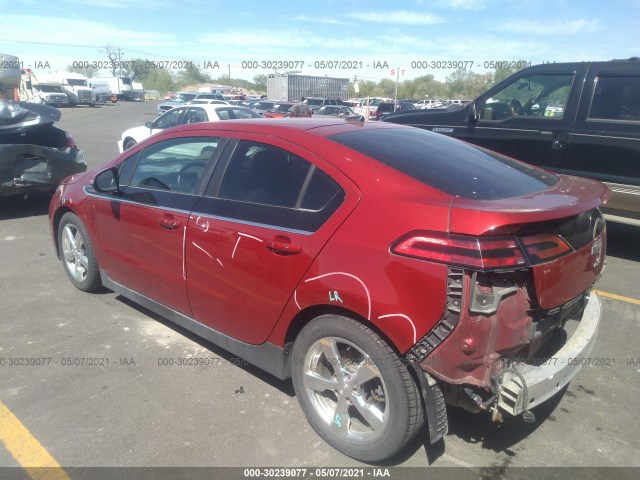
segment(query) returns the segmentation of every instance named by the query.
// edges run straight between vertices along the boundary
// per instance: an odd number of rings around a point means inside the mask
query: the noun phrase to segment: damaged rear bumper
[[[521,363],[515,363],[498,375],[500,387],[498,393],[497,405],[500,410],[512,415],[518,415],[542,403],[558,393],[576,376],[583,365],[588,364],[588,358],[594,346],[601,315],[601,305],[597,294],[591,292],[576,331],[553,357],[546,359],[543,365],[533,365]]]

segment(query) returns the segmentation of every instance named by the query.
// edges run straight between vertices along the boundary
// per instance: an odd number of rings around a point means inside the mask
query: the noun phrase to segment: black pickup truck
[[[384,117],[383,121],[409,125],[445,134],[502,153],[548,170],[571,175],[594,178],[608,183],[615,195],[603,210],[609,219],[640,226],[640,58],[634,57],[630,59],[598,62],[543,64],[519,71],[463,107],[435,110],[422,110],[393,113]]]

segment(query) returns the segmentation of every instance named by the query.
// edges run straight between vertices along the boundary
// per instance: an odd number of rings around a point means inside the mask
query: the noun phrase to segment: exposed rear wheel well
[[[306,308],[298,313],[290,323],[285,338],[285,345],[292,345],[300,332],[308,322],[321,315],[334,314],[349,317],[373,330],[386,341],[389,346],[393,349],[398,356],[402,357],[403,355],[385,333],[373,323],[355,312],[348,309],[330,305],[317,305]]]

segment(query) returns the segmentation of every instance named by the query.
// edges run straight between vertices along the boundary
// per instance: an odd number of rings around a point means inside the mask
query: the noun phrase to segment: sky
[[[377,81],[386,78],[405,80],[428,74],[442,81],[459,65],[480,73],[491,70],[491,62],[514,62],[522,60],[531,63],[602,60],[640,56],[640,0],[581,1],[543,0],[333,0],[235,1],[175,0],[58,0],[54,2],[33,0],[0,0],[2,27],[0,31],[0,53],[18,56],[24,67],[31,67],[37,73],[63,72],[69,64],[103,64],[107,59],[102,47],[120,48],[123,63],[141,57],[178,70],[184,61],[192,62],[214,77],[224,75],[251,80],[256,75],[297,70],[304,74]]]

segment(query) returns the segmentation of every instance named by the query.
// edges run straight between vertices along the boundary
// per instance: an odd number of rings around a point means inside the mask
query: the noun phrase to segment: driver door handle
[[[555,134],[553,139],[552,142],[551,148],[557,150],[561,150],[566,149],[567,146],[568,136],[566,132],[560,132]]]
[[[180,227],[180,221],[175,219],[176,218],[171,215],[166,215],[164,216],[157,219],[157,220],[160,226],[161,227],[167,230],[174,230]]]

